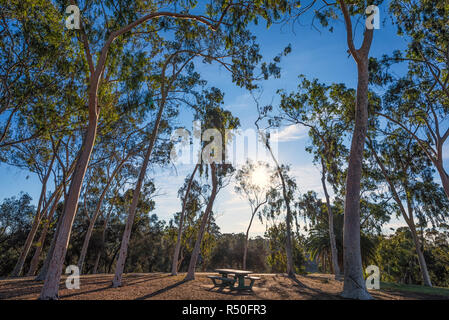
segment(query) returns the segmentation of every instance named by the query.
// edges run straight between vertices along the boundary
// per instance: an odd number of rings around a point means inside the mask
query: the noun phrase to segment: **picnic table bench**
[[[246,270],[226,269],[218,269],[214,270],[221,275],[219,276],[208,276],[213,282],[215,287],[219,287],[222,289],[228,286],[230,290],[252,290],[253,285],[255,281],[261,278],[252,276],[249,275],[254,272]],[[245,279],[251,280],[250,281],[249,285],[245,285]],[[232,278],[227,276],[233,276]],[[234,285],[237,283],[237,286]]]

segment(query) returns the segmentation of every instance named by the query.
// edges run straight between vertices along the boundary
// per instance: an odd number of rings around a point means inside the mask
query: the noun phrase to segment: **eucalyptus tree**
[[[339,5],[344,18],[347,36],[346,37],[348,48],[350,53],[357,65],[357,85],[355,105],[355,113],[354,128],[348,162],[348,168],[346,182],[346,192],[344,218],[344,285],[342,296],[347,298],[362,299],[372,299],[366,288],[363,274],[360,244],[360,184],[362,172],[362,166],[365,142],[368,124],[368,114],[369,56],[371,45],[373,40],[374,28],[367,28],[368,23],[366,23],[362,43],[359,49],[356,49],[354,42],[351,15],[356,14],[364,13],[366,9],[365,5],[365,1],[357,1],[357,3],[349,8],[344,0],[338,0]],[[383,1],[375,1],[374,3],[378,4]]]
[[[306,150],[314,155],[313,162],[321,166],[321,182],[326,201],[332,264],[336,279],[341,277],[338,261],[338,255],[334,232],[332,207],[326,181],[330,182],[336,194],[344,183],[344,173],[342,167],[348,153],[343,141],[351,125],[350,106],[353,102],[354,91],[346,88],[343,84],[334,84],[330,86],[318,83],[316,79],[312,81],[307,80],[304,76],[300,76],[297,92],[287,93],[282,90],[277,90],[280,94],[280,101],[278,109],[270,116],[269,124],[278,127],[283,124],[307,127],[311,143]],[[268,117],[272,110],[271,106],[264,110]]]
[[[198,112],[196,116],[201,124],[201,132],[203,132],[201,142],[201,154],[197,157],[201,165],[200,173],[205,171],[207,175],[211,175],[211,189],[205,210],[202,215],[201,222],[193,251],[191,256],[187,273],[185,280],[193,280],[195,277],[195,270],[202,243],[206,228],[210,220],[215,199],[220,189],[225,187],[229,182],[229,176],[235,171],[231,164],[225,163],[226,157],[226,150],[232,138],[227,131],[237,128],[240,124],[239,119],[233,116],[231,112],[222,109],[223,99],[223,94],[217,88],[213,88],[204,92],[204,95],[200,97],[198,104]],[[206,170],[210,167],[210,171]]]
[[[65,98],[71,90],[71,78],[73,73],[82,72],[78,62],[80,57],[70,44],[70,37],[61,30],[61,16],[58,9],[50,2],[30,1],[3,1],[0,10],[0,104],[0,150],[3,151],[14,145],[33,140],[60,129],[64,118],[61,113],[53,112],[59,109],[59,105]]]
[[[389,89],[385,95],[383,111],[378,113],[387,120],[392,130],[399,127],[417,142],[435,167],[440,177],[445,193],[449,198],[449,177],[444,166],[444,146],[449,136],[449,129],[446,123],[448,112],[449,91],[447,74],[449,70],[449,62],[447,58],[449,39],[449,32],[447,24],[449,16],[449,10],[444,2],[434,0],[408,1],[391,1],[390,10],[393,15],[399,35],[404,37],[408,41],[408,45],[404,52],[397,51],[392,57],[384,57],[383,62],[384,67],[388,67],[395,63],[407,63],[407,73],[398,79],[393,80]]]
[[[189,25],[185,25],[183,30],[177,32],[175,41],[166,41],[163,47],[167,49],[163,53],[162,61],[153,70],[153,80],[157,80],[158,84],[158,93],[155,97],[158,105],[158,109],[151,133],[149,141],[141,167],[138,179],[134,190],[133,201],[129,209],[128,219],[123,235],[122,244],[119,257],[117,261],[116,274],[113,281],[113,287],[120,286],[122,274],[125,263],[128,247],[136,206],[139,200],[140,188],[146,174],[147,169],[154,146],[157,141],[160,134],[160,127],[163,120],[163,116],[167,113],[167,109],[176,111],[179,100],[185,100],[187,96],[191,95],[197,86],[204,85],[204,81],[200,79],[199,74],[194,71],[194,65],[192,61],[197,57],[202,57],[210,62],[215,60],[220,61],[223,65],[227,65],[221,59],[230,57],[220,51],[216,52],[211,47],[219,47],[214,43],[217,38],[208,39],[207,30],[200,27],[190,40],[186,34],[196,31],[189,29]]]
[[[188,179],[186,179],[184,196],[180,195],[181,189],[178,193],[182,200],[182,208],[178,220],[178,228],[177,237],[172,263],[171,275],[176,275],[179,267],[179,263],[178,261],[181,248],[181,240],[183,231],[185,215],[188,203],[188,201],[192,196],[190,193],[190,191],[194,182],[194,178],[197,171],[199,167],[199,164],[196,164],[193,171]]]
[[[78,266],[81,272],[83,272],[83,267],[90,239],[96,222],[101,212],[103,202],[109,190],[111,184],[115,178],[120,172],[129,159],[138,152],[139,146],[135,140],[136,134],[140,132],[125,123],[125,125],[115,126],[112,135],[102,137],[103,141],[97,144],[98,153],[99,153],[98,157],[107,158],[110,154],[110,158],[100,162],[101,167],[96,170],[96,175],[98,175],[100,186],[102,190],[99,195],[95,209],[89,221],[89,225],[86,233],[78,262]]]
[[[255,125],[259,134],[263,144],[270,154],[280,181],[283,200],[277,200],[278,194],[278,190],[273,188],[270,192],[269,206],[278,208],[279,211],[282,206],[282,201],[286,211],[286,218],[285,227],[287,234],[285,238],[286,255],[287,261],[286,267],[288,276],[294,276],[292,240],[292,234],[291,227],[294,214],[291,203],[293,199],[292,196],[296,187],[296,182],[288,176],[284,176],[289,172],[289,166],[281,165],[272,150],[270,139],[270,135],[260,129],[260,122],[266,115],[271,106],[268,106],[261,108],[256,98],[254,98],[257,107],[258,117],[255,122]],[[272,210],[271,211],[270,217],[273,217]],[[273,125],[269,121],[269,126]]]
[[[272,190],[273,176],[273,174],[269,165],[260,161],[255,163],[249,160],[237,171],[235,177],[236,184],[234,188],[236,192],[248,201],[251,210],[250,221],[247,228],[245,236],[245,242],[243,252],[243,264],[242,262],[243,269],[246,269],[246,265],[249,237],[249,232],[255,215],[258,214],[261,220],[262,216],[261,211],[266,203],[267,205],[270,190]]]
[[[12,278],[21,274],[25,261],[33,242],[35,236],[38,231],[42,218],[46,213],[48,208],[59,190],[55,190],[49,199],[46,199],[47,193],[47,183],[52,172],[52,168],[55,162],[55,155],[51,156],[48,151],[48,146],[42,145],[35,146],[34,143],[28,142],[13,146],[21,151],[15,152],[14,153],[13,161],[17,166],[22,165],[29,168],[37,174],[42,184],[40,195],[35,215],[33,221],[32,227],[28,235],[16,265],[11,274]]]
[[[172,265],[172,275],[176,275],[187,253],[191,253],[194,245],[190,243],[193,238],[195,229],[196,218],[202,210],[206,204],[208,198],[203,195],[209,193],[210,185],[203,183],[199,179],[195,179],[195,171],[200,169],[200,164],[196,164],[194,170],[188,179],[187,177],[183,186],[178,191],[178,197],[182,199],[182,211],[174,215],[173,223],[178,225],[176,236],[176,241]]]
[[[157,34],[159,30],[168,31],[176,28],[176,22],[189,20],[191,25],[203,24],[216,32],[222,24],[227,28],[226,47],[233,50],[235,45],[234,39],[235,35],[241,34],[247,24],[261,15],[270,22],[272,16],[279,17],[280,13],[290,10],[286,1],[277,1],[267,8],[264,3],[249,1],[215,1],[207,5],[201,14],[195,14],[198,10],[195,2],[189,1],[136,1],[122,0],[119,4],[101,1],[97,2],[79,2],[72,0],[70,5],[78,5],[82,14],[82,20],[79,31],[74,31],[78,36],[78,41],[74,42],[85,56],[84,65],[89,74],[86,80],[84,93],[87,99],[88,113],[88,125],[85,132],[85,136],[70,186],[64,209],[63,218],[48,275],[41,293],[41,299],[56,299],[58,294],[58,285],[73,221],[77,210],[78,200],[84,177],[96,139],[101,110],[109,104],[110,93],[117,84],[115,77],[118,73],[117,62],[122,57],[130,53],[124,53],[126,48],[134,52],[150,45],[153,52],[160,48]],[[233,65],[233,80],[240,84],[244,83],[239,68],[250,64]],[[244,56],[248,51],[239,51]],[[57,2],[58,8],[64,9]],[[175,20],[172,26],[170,20]],[[248,52],[254,56],[254,51]]]
[[[422,276],[423,282],[426,286],[432,286],[432,284],[423,252],[423,243],[421,243],[416,227],[415,216],[421,224],[427,224],[428,220],[435,227],[444,222],[448,215],[448,200],[443,191],[433,180],[433,172],[430,160],[426,158],[424,151],[419,147],[418,143],[403,130],[398,128],[393,134],[389,135],[380,142],[370,140],[369,144],[373,157],[380,169],[395,202],[397,212],[403,217],[410,230],[417,254]]]

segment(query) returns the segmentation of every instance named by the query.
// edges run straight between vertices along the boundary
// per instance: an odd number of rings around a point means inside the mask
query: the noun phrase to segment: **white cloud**
[[[285,127],[279,131],[274,133],[271,137],[273,141],[275,141],[282,142],[293,141],[301,139],[307,136],[308,130],[306,127],[299,124],[295,124],[293,125],[287,126]]]

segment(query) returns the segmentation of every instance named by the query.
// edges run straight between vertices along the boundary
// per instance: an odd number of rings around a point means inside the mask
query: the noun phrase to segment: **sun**
[[[262,166],[259,166],[255,167],[251,174],[250,178],[252,184],[262,188],[266,188],[268,186],[269,182],[269,173],[266,167]]]

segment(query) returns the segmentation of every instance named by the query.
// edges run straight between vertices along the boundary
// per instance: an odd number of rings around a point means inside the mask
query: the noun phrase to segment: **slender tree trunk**
[[[129,210],[127,222],[125,228],[122,239],[119,257],[116,265],[115,276],[113,280],[112,286],[117,287],[121,286],[123,272],[126,260],[128,248],[132,227],[134,220],[135,214],[140,196],[141,189],[146,173],[147,168],[149,161],[155,142],[156,141],[165,103],[166,96],[164,93],[163,95],[155,124],[152,133],[149,145],[147,150],[145,156],[139,175],[137,183],[133,193],[133,198],[132,203]]]
[[[12,272],[11,277],[18,277],[21,273],[26,259],[36,234],[40,225],[41,219],[44,213],[47,211],[49,204],[52,200],[52,198],[49,199],[47,203],[41,211],[41,209],[44,199],[46,191],[46,187],[48,179],[51,173],[51,170],[56,156],[53,156],[47,172],[42,182],[42,187],[37,209],[35,217],[33,221],[32,227],[28,235],[25,243],[15,267]],[[56,189],[54,194],[57,193]]]
[[[390,187],[394,199],[399,207],[403,217],[409,228],[410,229],[418,257],[419,263],[424,285],[431,287],[432,286],[426,262],[423,254],[421,248],[418,237],[416,231],[416,227],[414,221],[413,213],[413,209],[410,200],[407,201],[408,209],[409,212],[408,215],[400,198],[395,186],[391,180],[384,165],[378,156],[372,145],[371,139],[369,141],[369,146],[387,182]]]
[[[98,82],[97,85],[90,94],[89,101],[89,122],[83,146],[71,181],[67,198],[65,202],[60,229],[56,241],[53,254],[50,263],[44,284],[41,292],[40,299],[45,300],[58,299],[59,284],[61,276],[64,261],[73,223],[76,213],[78,205],[78,201],[86,170],[88,165],[95,141],[97,130],[98,117],[99,115],[97,108],[97,96]]]
[[[105,243],[106,235],[106,230],[109,219],[113,208],[112,204],[111,207],[104,221],[102,235],[102,241],[103,245]],[[96,274],[97,272],[99,263],[101,255],[101,251],[100,250],[97,254],[96,260],[94,265],[93,272],[91,273]]]
[[[253,220],[254,217],[257,211],[258,207],[252,212],[250,222],[247,229],[245,238],[244,251],[243,258],[243,262],[242,267],[243,265],[243,270],[246,270],[246,264],[248,247],[249,239],[249,233]]]
[[[326,200],[327,210],[328,214],[329,234],[331,253],[332,265],[335,276],[335,279],[340,280],[341,278],[340,270],[338,262],[338,253],[334,231],[334,225],[333,214],[329,195],[327,190],[326,181],[326,168],[323,159],[321,159],[322,167],[322,176],[321,180]]]
[[[181,246],[181,241],[183,229],[184,218],[187,201],[194,178],[196,172],[200,164],[196,164],[194,169],[189,180],[184,197],[183,202],[182,209],[179,220],[179,226],[178,230],[177,241],[174,252],[171,275],[177,275],[178,267],[178,262],[179,254]]]
[[[117,174],[132,154],[131,151],[117,166],[109,178],[106,185],[101,194],[98,202],[93,216],[90,220],[87,232],[83,242],[82,250],[81,251],[79,260],[78,265],[81,275],[83,272],[84,261],[86,256],[88,247],[92,234],[96,221],[98,218],[103,201],[111,183]]]
[[[37,281],[41,281],[45,280],[50,262],[51,258],[53,255],[55,245],[56,241],[60,228],[60,226],[62,222],[62,218],[60,217],[59,217],[57,225],[54,236],[53,236],[51,244],[46,257],[39,273],[36,277],[35,280]]]
[[[287,214],[286,217],[286,245],[287,267],[287,272],[288,276],[294,276],[293,258],[292,251],[292,245],[291,228],[292,216],[290,207],[290,203],[289,199],[287,195],[287,191],[283,174],[280,166],[277,160],[272,151],[267,138],[262,134],[262,138],[276,166],[278,174],[282,184],[283,196],[285,202]],[[257,121],[256,120],[256,127],[258,128]]]
[[[283,195],[286,207],[287,214],[286,215],[286,245],[287,267],[287,272],[288,276],[294,276],[295,273],[294,270],[293,264],[292,245],[291,225],[292,221],[292,215],[290,207],[290,199],[288,198],[285,181],[280,167],[278,165],[278,172],[282,183]]]
[[[409,227],[411,231],[413,240],[417,254],[423,280],[424,285],[430,287],[432,287],[432,285],[430,277],[425,259],[422,251],[420,242],[416,232],[416,228],[412,216],[412,219],[410,219]]]
[[[45,241],[48,231],[49,226],[52,220],[54,214],[57,208],[58,203],[60,198],[62,194],[62,191],[55,199],[53,204],[50,210],[46,220],[42,232],[38,241],[38,245],[36,247],[35,252],[31,261],[29,270],[27,274],[27,276],[34,276],[37,270],[38,264],[39,264],[39,260]]]
[[[191,280],[195,279],[195,269],[200,251],[201,247],[201,243],[203,238],[206,226],[209,219],[209,216],[212,210],[215,199],[217,192],[218,181],[217,180],[216,163],[210,164],[211,170],[212,186],[211,195],[207,206],[202,218],[200,228],[190,260],[187,274],[184,280]]]

